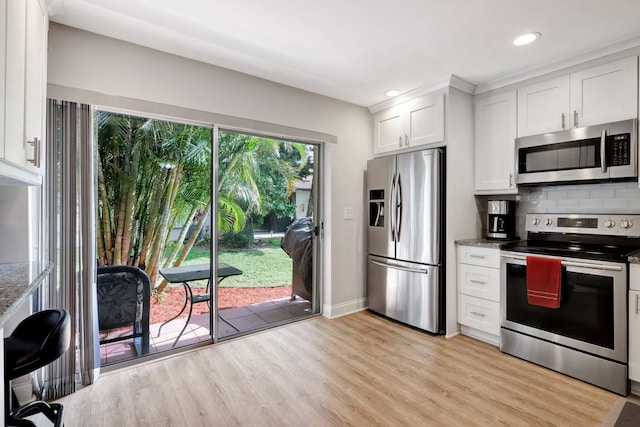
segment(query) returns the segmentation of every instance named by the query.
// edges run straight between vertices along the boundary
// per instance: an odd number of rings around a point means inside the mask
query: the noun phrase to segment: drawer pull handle
[[[42,141],[40,140],[36,137],[34,137],[33,141],[27,141],[27,144],[29,144],[33,145],[33,158],[31,159],[27,157],[27,161],[33,164],[34,166],[39,168],[41,164],[40,162]]]
[[[484,259],[488,257],[484,255],[470,254],[469,253],[468,257],[478,259]]]
[[[482,318],[486,317],[486,314],[482,313],[479,313],[477,312],[472,311],[469,313],[475,316],[482,317]]]
[[[475,284],[486,285],[487,283],[488,282],[477,280],[471,279],[470,282],[471,283]]]

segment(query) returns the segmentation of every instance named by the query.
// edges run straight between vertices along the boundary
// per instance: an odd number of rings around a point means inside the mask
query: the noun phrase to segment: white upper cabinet
[[[41,161],[44,154],[44,139],[46,124],[46,76],[47,47],[46,43],[47,37],[47,12],[42,9],[39,0],[28,0],[27,5],[27,42],[25,78],[25,111],[24,115],[25,125],[25,139],[27,147],[27,166],[33,169],[38,173],[43,173],[44,169],[41,165]]]
[[[427,95],[390,108],[382,111],[374,115],[374,154],[378,154],[444,141],[444,95]]]
[[[514,89],[508,92],[477,100],[475,105],[476,113],[475,121],[476,127],[475,156],[475,189],[477,194],[505,194],[518,192],[514,182],[515,159],[516,113],[516,93]]]
[[[565,76],[523,87],[518,90],[518,127],[517,132],[519,137],[634,118],[637,117],[638,87],[638,57],[630,57],[584,70]]]
[[[3,136],[0,153],[0,183],[14,183],[40,184],[44,169],[40,162],[44,155],[43,139],[45,130],[47,29],[48,19],[44,5],[38,0],[15,1],[11,0],[0,0],[0,9],[4,14],[3,19],[5,31],[2,56],[4,75],[0,74],[4,91],[2,110],[4,115],[0,121],[0,132]]]
[[[26,167],[26,145],[24,137],[25,78],[26,34],[26,11],[28,2],[21,1],[6,0],[6,24],[5,93],[4,104],[5,117],[3,159],[21,167]]]
[[[571,74],[571,93],[572,127],[579,127],[634,118],[638,116],[638,57],[632,57],[606,64],[583,71]]]
[[[517,132],[519,137],[566,129],[569,125],[570,97],[570,79],[568,75],[558,78],[518,89],[517,94],[518,111],[517,124]]]

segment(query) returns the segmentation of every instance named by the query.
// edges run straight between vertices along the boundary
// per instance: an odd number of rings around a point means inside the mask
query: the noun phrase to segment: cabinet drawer
[[[459,246],[458,251],[458,262],[461,263],[469,264],[486,267],[500,269],[500,250],[498,249],[470,246]]]
[[[500,331],[499,322],[499,303],[465,295],[459,293],[459,308],[458,319],[459,323],[494,335],[499,335]]]
[[[458,268],[459,292],[467,295],[481,298],[496,302],[500,301],[500,290],[499,286],[500,280],[500,269],[481,267],[475,265],[463,264],[458,264]]]

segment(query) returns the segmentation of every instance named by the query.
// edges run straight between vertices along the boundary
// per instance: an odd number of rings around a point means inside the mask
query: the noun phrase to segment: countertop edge
[[[631,264],[640,264],[640,251],[636,251],[628,257],[628,262]]]
[[[518,241],[518,239],[512,240],[499,240],[483,238],[473,238],[471,239],[459,239],[454,241],[455,244],[461,246],[468,246],[489,248],[500,249],[504,245],[511,242]]]
[[[53,263],[26,262],[24,263],[12,263],[0,264],[0,328],[4,327],[8,320],[17,310],[25,300],[42,282],[53,269]],[[31,278],[32,274],[36,276]]]

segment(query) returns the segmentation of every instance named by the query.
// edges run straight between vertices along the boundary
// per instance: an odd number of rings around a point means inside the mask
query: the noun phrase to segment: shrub
[[[253,228],[250,222],[247,223],[244,229],[237,233],[226,233],[222,235],[219,243],[221,247],[234,249],[247,248],[251,247],[254,241]]]

